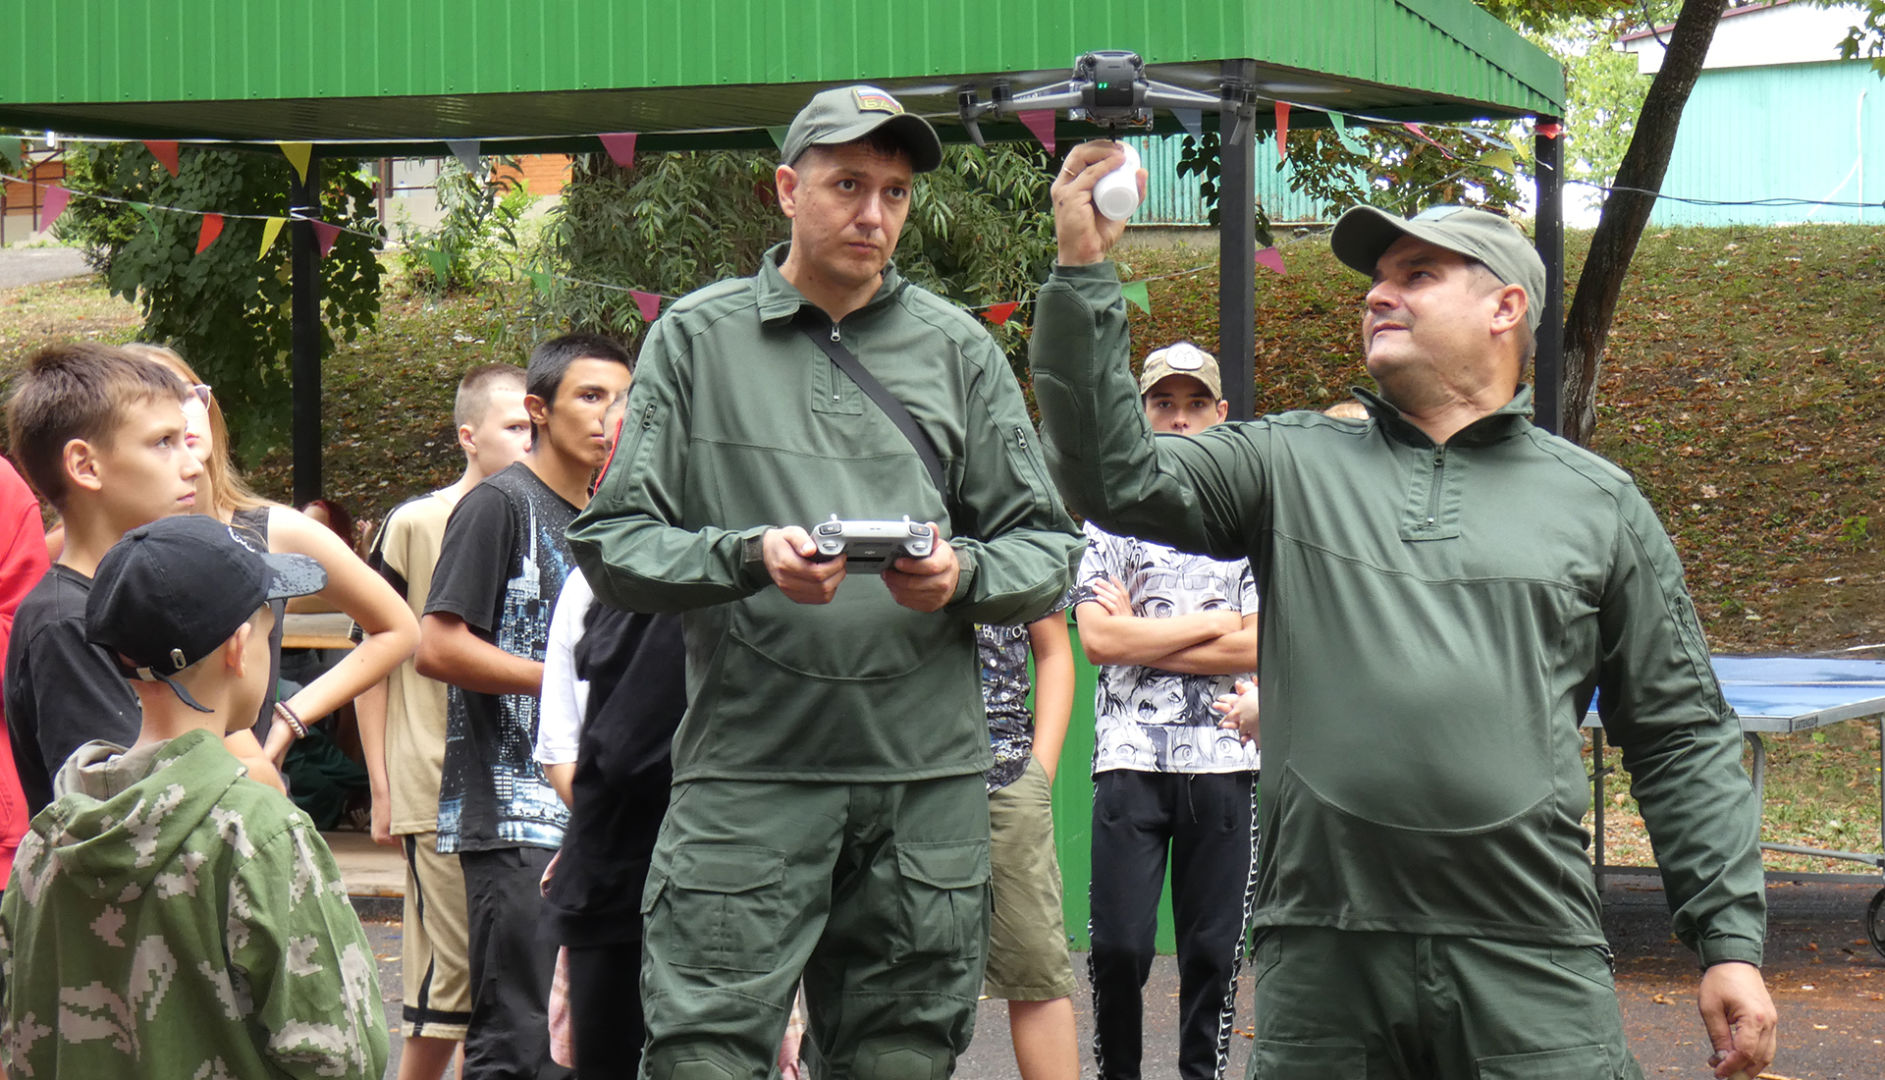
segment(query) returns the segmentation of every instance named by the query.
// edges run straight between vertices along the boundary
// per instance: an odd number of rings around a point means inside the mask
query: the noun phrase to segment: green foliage
[[[507,267],[519,246],[518,227],[531,199],[522,179],[504,180],[498,177],[499,170],[517,164],[514,156],[492,156],[484,178],[467,171],[457,159],[444,160],[434,189],[444,213],[435,229],[417,230],[402,222],[399,227],[401,244],[400,263],[413,284],[437,296],[479,285],[491,280]]]
[[[60,222],[60,235],[85,243],[111,291],[139,304],[143,317],[139,338],[172,346],[211,384],[229,421],[235,451],[247,462],[287,438],[291,403],[288,358],[291,340],[290,224],[269,251],[257,258],[264,221],[228,217],[221,236],[201,254],[195,253],[202,217],[150,208],[160,206],[235,214],[287,216],[293,169],[280,154],[182,149],[180,175],[173,178],[140,144],[82,144],[67,151],[68,185],[75,191],[129,200],[137,206],[74,197]],[[327,161],[320,189],[318,215],[345,230],[319,265],[322,354],[332,353],[335,335],[349,341],[373,325],[379,309],[378,226],[372,192],[352,162]]]
[[[721,279],[754,273],[765,250],[789,236],[789,223],[777,207],[773,187],[776,154],[739,151],[645,154],[629,172],[599,154],[578,159],[559,206],[550,212],[543,239],[541,270],[576,280],[552,280],[536,301],[537,326],[544,336],[569,327],[636,340],[644,328],[634,301],[621,287],[676,297]],[[1032,144],[999,144],[988,148],[950,147],[940,169],[919,177],[895,259],[903,275],[967,307],[1027,297],[1044,275],[1053,254],[1049,160]],[[1012,356],[1018,351],[1019,328],[990,328]]]
[[[1875,69],[1885,77],[1885,0],[1866,0],[1864,9],[1858,13],[1861,21],[1849,28],[1846,37],[1838,43],[1842,57],[1846,59],[1869,58]],[[1833,7],[1848,0],[1820,0],[1820,7]]]

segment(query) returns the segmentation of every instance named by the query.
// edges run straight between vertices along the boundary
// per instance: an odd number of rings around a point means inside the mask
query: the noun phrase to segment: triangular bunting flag
[[[1287,102],[1275,101],[1275,126],[1276,138],[1280,161],[1286,160],[1288,155],[1287,142],[1289,123],[1290,106]]]
[[[1562,134],[1563,130],[1562,124],[1554,121],[1537,125],[1535,129],[1536,134],[1547,138],[1556,139]]]
[[[444,143],[468,174],[478,175],[481,169],[480,140],[446,140]]]
[[[287,159],[295,169],[299,179],[305,184],[311,153],[311,142],[278,142],[277,144]]]
[[[1255,263],[1270,270],[1280,276],[1286,276],[1286,272],[1283,259],[1279,250],[1272,245],[1259,250],[1255,254]]]
[[[657,319],[660,306],[660,298],[657,294],[636,290],[629,290],[637,306],[641,319],[647,323],[651,323]]]
[[[1047,150],[1050,155],[1057,153],[1055,129],[1055,111],[1050,109],[1020,110],[1017,115],[1023,124],[1031,131]]]
[[[222,215],[215,213],[209,213],[202,216],[199,234],[195,249],[196,253],[200,254],[210,246],[221,234],[224,224],[224,219]]]
[[[1358,156],[1366,156],[1359,141],[1352,132],[1348,130],[1351,121],[1342,113],[1330,111],[1329,115],[1331,128],[1335,133],[1338,140],[1347,151]]]
[[[1403,122],[1401,126],[1421,140],[1435,147],[1448,159],[1455,157],[1447,148],[1436,141],[1424,131],[1421,125],[1411,122]]]
[[[1495,149],[1481,156],[1479,163],[1486,166],[1510,174],[1517,172],[1517,165],[1512,151],[1503,149]]]
[[[149,151],[166,169],[174,177],[179,175],[179,146],[175,140],[144,140],[143,144]]]
[[[1151,313],[1148,284],[1144,281],[1123,282],[1120,286],[1120,293],[1123,299],[1138,307],[1147,314]]]
[[[129,208],[140,215],[147,223],[150,219],[153,208],[148,203],[135,202],[131,202],[127,204]]]
[[[434,276],[434,284],[441,288],[448,284],[450,279],[450,258],[444,251],[427,248],[422,250]]]
[[[271,216],[267,218],[264,224],[260,245],[257,256],[258,260],[265,256],[271,248],[278,236],[285,222],[284,218]]]
[[[46,190],[42,206],[40,226],[42,230],[49,229],[63,212],[69,201],[71,193],[68,189],[57,186],[49,186]]]
[[[783,150],[787,134],[790,129],[786,126],[774,126],[765,128],[776,148]]]
[[[327,257],[338,238],[341,232],[340,227],[323,221],[315,220],[311,224],[317,238],[321,258]]]
[[[1194,139],[1202,139],[1202,109],[1175,108],[1170,111],[1187,133]]]
[[[22,162],[22,140],[16,137],[0,136],[0,159],[16,163]]]
[[[539,293],[547,294],[551,289],[551,276],[548,272],[539,270],[525,270],[525,276],[530,279],[533,285]]]
[[[624,169],[632,169],[635,157],[637,133],[631,132],[600,134],[598,137],[614,163]]]
[[[1018,301],[1007,301],[991,305],[983,313],[984,318],[991,323],[998,326],[1004,325],[1012,316],[1018,308]]]

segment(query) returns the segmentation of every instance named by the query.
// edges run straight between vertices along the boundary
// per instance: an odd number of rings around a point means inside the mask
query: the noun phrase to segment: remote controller
[[[847,570],[880,573],[899,557],[925,558],[933,551],[934,533],[927,524],[913,522],[906,516],[900,521],[841,520],[835,515],[813,528],[812,536],[818,551],[815,561],[828,561],[841,555],[847,558]]]

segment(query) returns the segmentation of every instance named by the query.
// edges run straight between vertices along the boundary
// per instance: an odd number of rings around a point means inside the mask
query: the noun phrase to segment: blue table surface
[[[1829,721],[1855,718],[1885,712],[1885,661],[1816,657],[1773,657],[1715,656],[1711,660],[1728,702],[1749,729],[1758,727],[1749,721],[1790,721],[1840,709]],[[1595,723],[1595,703],[1587,724]],[[1762,723],[1759,728],[1776,730]]]

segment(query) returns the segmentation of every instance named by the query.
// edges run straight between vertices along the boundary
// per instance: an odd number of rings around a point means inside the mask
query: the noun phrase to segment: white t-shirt
[[[1232,693],[1235,680],[1253,675],[1183,675],[1135,665],[1107,665],[1100,668],[1096,692],[1094,773],[1119,769],[1172,773],[1222,773],[1256,770],[1260,760],[1256,746],[1243,744],[1236,731],[1219,728],[1220,714],[1210,707],[1219,694]],[[1089,523],[1084,526],[1088,540],[1074,594],[1075,605],[1093,600],[1093,583],[1110,577],[1122,582],[1131,598],[1134,616],[1167,617],[1225,609],[1247,617],[1258,610],[1257,590],[1247,560],[1219,561],[1135,538],[1115,536]]]
[[[572,653],[584,634],[585,617],[595,597],[580,568],[572,568],[554,605],[545,651],[544,668],[534,759],[544,765],[574,763],[578,756],[578,747],[589,691],[589,682],[577,677]]]

